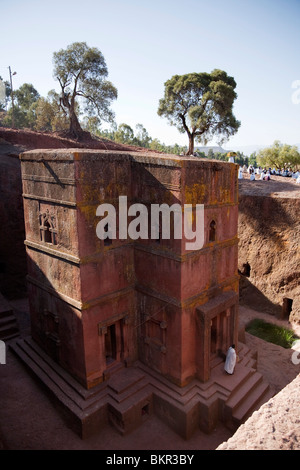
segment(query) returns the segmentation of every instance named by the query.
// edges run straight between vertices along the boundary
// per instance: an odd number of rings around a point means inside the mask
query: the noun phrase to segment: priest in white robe
[[[233,374],[236,363],[237,356],[236,358],[236,356],[235,345],[233,344],[234,345],[230,346],[227,352],[226,357],[224,369],[227,373],[231,375]]]

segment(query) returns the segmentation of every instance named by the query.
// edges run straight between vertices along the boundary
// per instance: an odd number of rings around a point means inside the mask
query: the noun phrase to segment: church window
[[[57,243],[56,235],[57,235],[55,216],[49,212],[48,208],[46,212],[41,212],[40,215],[40,237],[41,241],[49,244],[56,245]]]

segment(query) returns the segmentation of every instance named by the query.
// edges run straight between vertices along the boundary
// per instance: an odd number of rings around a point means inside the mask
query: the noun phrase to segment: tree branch
[[[191,133],[186,123],[185,116],[181,113],[180,112],[179,116],[182,122],[182,124],[185,130],[190,137]]]

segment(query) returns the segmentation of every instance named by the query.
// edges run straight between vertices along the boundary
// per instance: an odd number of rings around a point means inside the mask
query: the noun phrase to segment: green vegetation
[[[165,83],[165,88],[164,97],[159,101],[158,115],[167,118],[170,124],[176,127],[180,133],[187,133],[189,144],[187,154],[190,155],[194,153],[194,140],[204,144],[211,140],[215,136],[219,136],[219,144],[223,142],[230,136],[234,135],[240,126],[240,122],[238,122],[233,114],[233,103],[237,96],[235,91],[236,85],[234,78],[227,75],[227,73],[221,70],[216,69],[209,73],[191,73],[183,75],[175,75]]]
[[[273,146],[260,150],[257,155],[257,161],[260,166],[264,167],[268,167],[280,169],[295,169],[300,166],[300,154],[296,146],[291,146],[286,144],[282,144],[278,141],[275,141]]]
[[[14,108],[12,107],[8,110],[3,120],[4,125],[11,126],[13,125],[18,128],[31,128],[34,126],[36,118],[36,109],[37,103],[40,97],[39,93],[37,91],[32,84],[24,83],[19,89],[14,92],[15,101],[14,102]]]
[[[264,340],[283,347],[287,349],[291,347],[292,343],[297,339],[299,339],[292,330],[273,324],[266,322],[261,319],[253,319],[246,328],[247,332]]]
[[[103,54],[96,48],[89,48],[85,42],[75,42],[66,48],[54,53],[54,76],[58,81],[61,88],[61,95],[59,101],[61,107],[68,116],[70,124],[69,130],[71,135],[78,138],[83,132],[78,118],[79,112],[79,101],[83,105],[85,113],[91,117],[97,117],[102,120],[109,122],[113,121],[114,114],[109,108],[111,101],[117,98],[117,89],[106,79],[108,72],[105,60]]]
[[[59,96],[54,89],[48,92],[47,98],[40,97],[38,101],[35,109],[36,113],[36,120],[32,128],[38,131],[52,132],[59,132],[66,131],[69,127],[69,122],[66,114],[60,106],[59,101]]]

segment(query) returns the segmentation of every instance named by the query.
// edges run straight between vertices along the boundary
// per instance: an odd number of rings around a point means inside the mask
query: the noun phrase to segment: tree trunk
[[[83,131],[81,127],[75,112],[71,105],[69,109],[70,121],[70,126],[69,130],[70,134],[76,138],[79,138],[83,133]]]
[[[188,133],[189,143],[189,147],[187,152],[186,155],[193,155],[194,151],[194,135],[192,133]]]
[[[69,94],[65,93],[64,94],[64,89],[62,93],[62,97],[61,101],[64,107],[68,109],[70,124],[69,131],[70,135],[77,139],[81,138],[79,137],[84,134],[84,132],[81,127],[79,121],[75,112],[75,95],[73,94],[70,101],[69,98]]]

